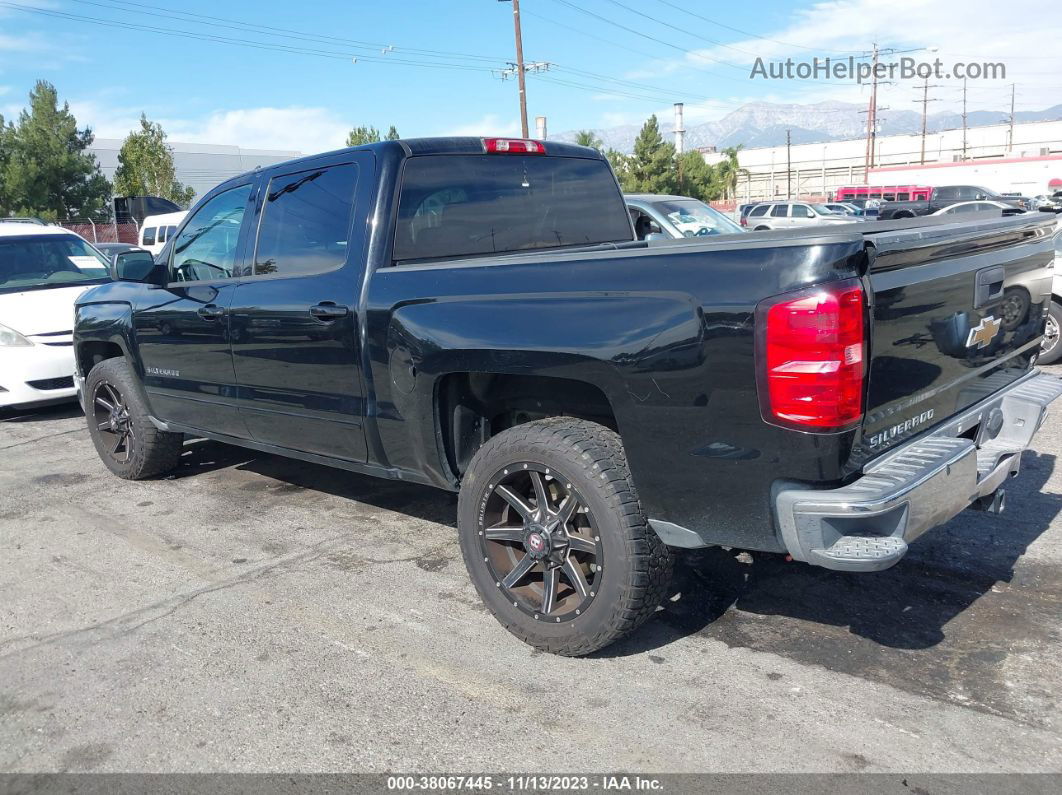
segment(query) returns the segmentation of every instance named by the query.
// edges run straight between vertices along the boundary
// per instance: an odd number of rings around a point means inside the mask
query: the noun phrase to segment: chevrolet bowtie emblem
[[[975,345],[979,348],[984,348],[994,339],[999,331],[1001,325],[1001,321],[992,316],[987,316],[975,327],[970,330],[966,344],[967,348]]]

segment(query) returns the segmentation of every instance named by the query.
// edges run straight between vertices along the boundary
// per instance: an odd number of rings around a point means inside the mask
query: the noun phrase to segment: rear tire
[[[1040,356],[1037,363],[1046,365],[1053,364],[1062,359],[1062,339],[1060,339],[1060,330],[1062,330],[1062,305],[1053,299],[1050,305]]]
[[[485,605],[507,630],[535,648],[566,656],[581,656],[597,651],[634,631],[652,615],[668,588],[673,564],[670,550],[650,528],[633,485],[619,435],[599,424],[560,416],[520,425],[494,436],[475,454],[463,479],[458,508],[460,545],[469,574]]]
[[[770,228],[766,226],[756,226],[753,231],[770,231]]]
[[[139,383],[130,365],[123,358],[111,358],[99,363],[92,368],[84,384],[85,409],[90,435],[101,459],[112,472],[122,478],[132,480],[146,479],[169,471],[176,467],[183,448],[183,434],[160,431],[153,423]]]

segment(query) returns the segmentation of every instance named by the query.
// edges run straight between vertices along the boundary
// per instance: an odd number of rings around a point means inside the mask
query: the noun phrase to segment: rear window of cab
[[[597,159],[535,155],[485,154],[481,155],[428,155],[409,158],[405,165],[392,258],[397,262],[443,259],[634,240],[626,206],[607,161]]]

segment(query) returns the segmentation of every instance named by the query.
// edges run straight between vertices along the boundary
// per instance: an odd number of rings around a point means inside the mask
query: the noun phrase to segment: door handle
[[[205,320],[216,320],[224,316],[226,309],[215,304],[207,304],[197,309],[197,314]]]
[[[312,317],[318,320],[325,322],[344,317],[348,314],[349,310],[347,306],[338,305],[333,302],[326,301],[310,307],[309,311]]]
[[[974,309],[980,308],[1002,296],[1004,292],[1005,270],[1004,266],[994,266],[977,271],[975,279],[975,286]]]

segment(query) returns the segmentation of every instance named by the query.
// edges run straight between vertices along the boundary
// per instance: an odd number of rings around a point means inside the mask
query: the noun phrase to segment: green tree
[[[0,217],[10,215],[35,215],[51,220],[78,218],[105,219],[109,214],[110,184],[102,174],[95,157],[85,151],[94,139],[90,129],[79,130],[66,102],[59,108],[56,88],[46,81],[38,81],[29,95],[29,109],[21,111],[17,123],[4,126],[0,178]]]
[[[575,138],[575,144],[592,148],[600,151],[604,151],[604,142],[591,129],[577,131]]]
[[[676,159],[676,192],[682,195],[708,201],[719,198],[721,192],[721,188],[718,183],[716,170],[705,162],[703,155],[695,150],[685,152]]]
[[[118,156],[119,164],[115,172],[114,189],[118,196],[157,196],[168,199],[182,206],[187,206],[195,194],[195,189],[182,185],[176,178],[172,150],[166,143],[166,135],[160,124],[150,121],[142,113],[139,131],[131,132],[124,141]]]
[[[620,184],[622,190],[626,192],[631,192],[635,189],[632,186],[629,166],[630,158],[626,155],[616,150],[610,148],[604,152],[604,156],[611,166]]]
[[[723,198],[728,200],[736,197],[739,177],[748,174],[748,170],[740,167],[737,153],[742,149],[742,145],[724,148],[723,153],[726,158],[716,165],[717,180],[723,193]]]
[[[390,125],[387,133],[384,139],[390,141],[398,140],[400,136],[395,125]]]
[[[630,177],[630,186],[624,185],[625,190],[649,193],[673,193],[676,189],[677,175],[674,145],[665,141],[660,132],[657,119],[654,114],[644,124],[635,142],[633,154],[628,161],[628,169]]]
[[[351,130],[347,138],[347,146],[358,146],[381,141],[381,136],[380,132],[377,128],[370,126],[360,126]]]

